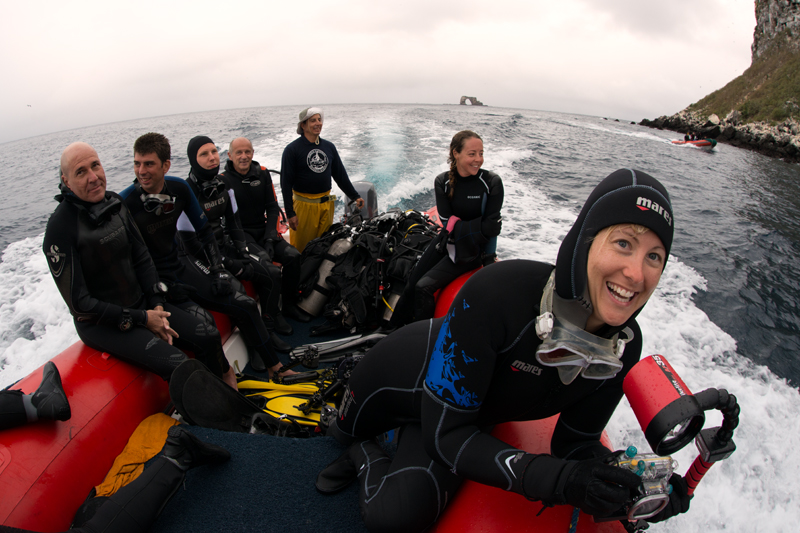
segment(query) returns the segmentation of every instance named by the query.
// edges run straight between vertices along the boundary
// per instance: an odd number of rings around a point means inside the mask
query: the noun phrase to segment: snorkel
[[[593,305],[589,296],[587,267],[590,247],[594,239],[603,229],[620,224],[630,224],[643,226],[654,232],[661,241],[665,249],[664,266],[668,257],[673,237],[673,215],[668,193],[661,183],[646,173],[629,169],[621,169],[612,173],[597,185],[585,203],[578,217],[559,248],[556,266],[543,294],[536,326],[537,335],[544,341],[537,350],[537,360],[543,365],[557,367],[563,384],[569,384],[580,374],[589,379],[606,379],[616,374],[623,366],[620,361],[625,343],[632,339],[632,330],[626,326],[638,315],[643,306],[634,311],[625,324],[618,326],[603,325],[596,334],[585,332],[587,322],[593,311]]]

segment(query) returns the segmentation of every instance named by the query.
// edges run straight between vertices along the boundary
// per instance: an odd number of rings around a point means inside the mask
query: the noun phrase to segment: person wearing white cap
[[[359,209],[363,207],[364,202],[351,183],[334,144],[320,137],[324,116],[322,109],[317,107],[309,107],[300,112],[297,133],[301,136],[288,145],[283,152],[281,168],[281,186],[285,209],[290,229],[290,244],[302,252],[307,243],[325,233],[332,224],[336,197],[331,194],[331,179],[335,180],[337,184],[348,197],[355,200]]]

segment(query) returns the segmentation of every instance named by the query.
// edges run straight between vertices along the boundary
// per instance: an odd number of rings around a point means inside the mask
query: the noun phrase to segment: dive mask
[[[634,338],[631,328],[626,328],[609,339],[596,336],[566,320],[561,320],[552,314],[552,301],[555,282],[555,272],[553,272],[543,294],[540,310],[542,314],[537,318],[536,327],[537,334],[543,341],[536,351],[537,361],[544,366],[557,368],[562,383],[566,385],[571,384],[579,374],[588,379],[601,380],[613,377],[624,367],[620,359],[623,353],[625,344]],[[622,333],[626,338],[621,338]]]
[[[139,199],[142,201],[144,210],[149,213],[155,212],[156,216],[160,216],[162,213],[166,214],[172,212],[175,207],[175,202],[176,198],[166,194],[148,194],[142,193]]]
[[[100,202],[86,206],[85,208],[89,218],[94,224],[99,225],[101,224],[119,211],[122,204],[121,200],[118,197],[112,196],[106,198]]]
[[[223,181],[217,177],[213,178],[214,179],[199,181],[197,182],[205,198],[211,198],[217,195],[226,191],[227,187]]]

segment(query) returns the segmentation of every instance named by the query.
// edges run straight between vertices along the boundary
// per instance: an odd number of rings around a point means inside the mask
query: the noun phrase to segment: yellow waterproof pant
[[[293,207],[298,219],[297,230],[290,230],[290,244],[296,248],[301,253],[309,242],[325,233],[332,226],[335,203],[335,196],[330,195],[330,191],[317,194],[307,194],[293,191]],[[329,197],[329,201],[319,202],[323,197]]]

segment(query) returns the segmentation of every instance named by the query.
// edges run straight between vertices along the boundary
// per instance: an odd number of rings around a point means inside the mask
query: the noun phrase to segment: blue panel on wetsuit
[[[457,382],[465,377],[460,369],[476,360],[471,358],[461,349],[451,335],[450,321],[454,316],[456,309],[455,305],[445,318],[440,329],[431,357],[425,382],[429,390],[448,403],[467,408],[472,408],[480,406],[476,394],[458,386]],[[462,308],[467,310],[468,304],[464,300]]]

